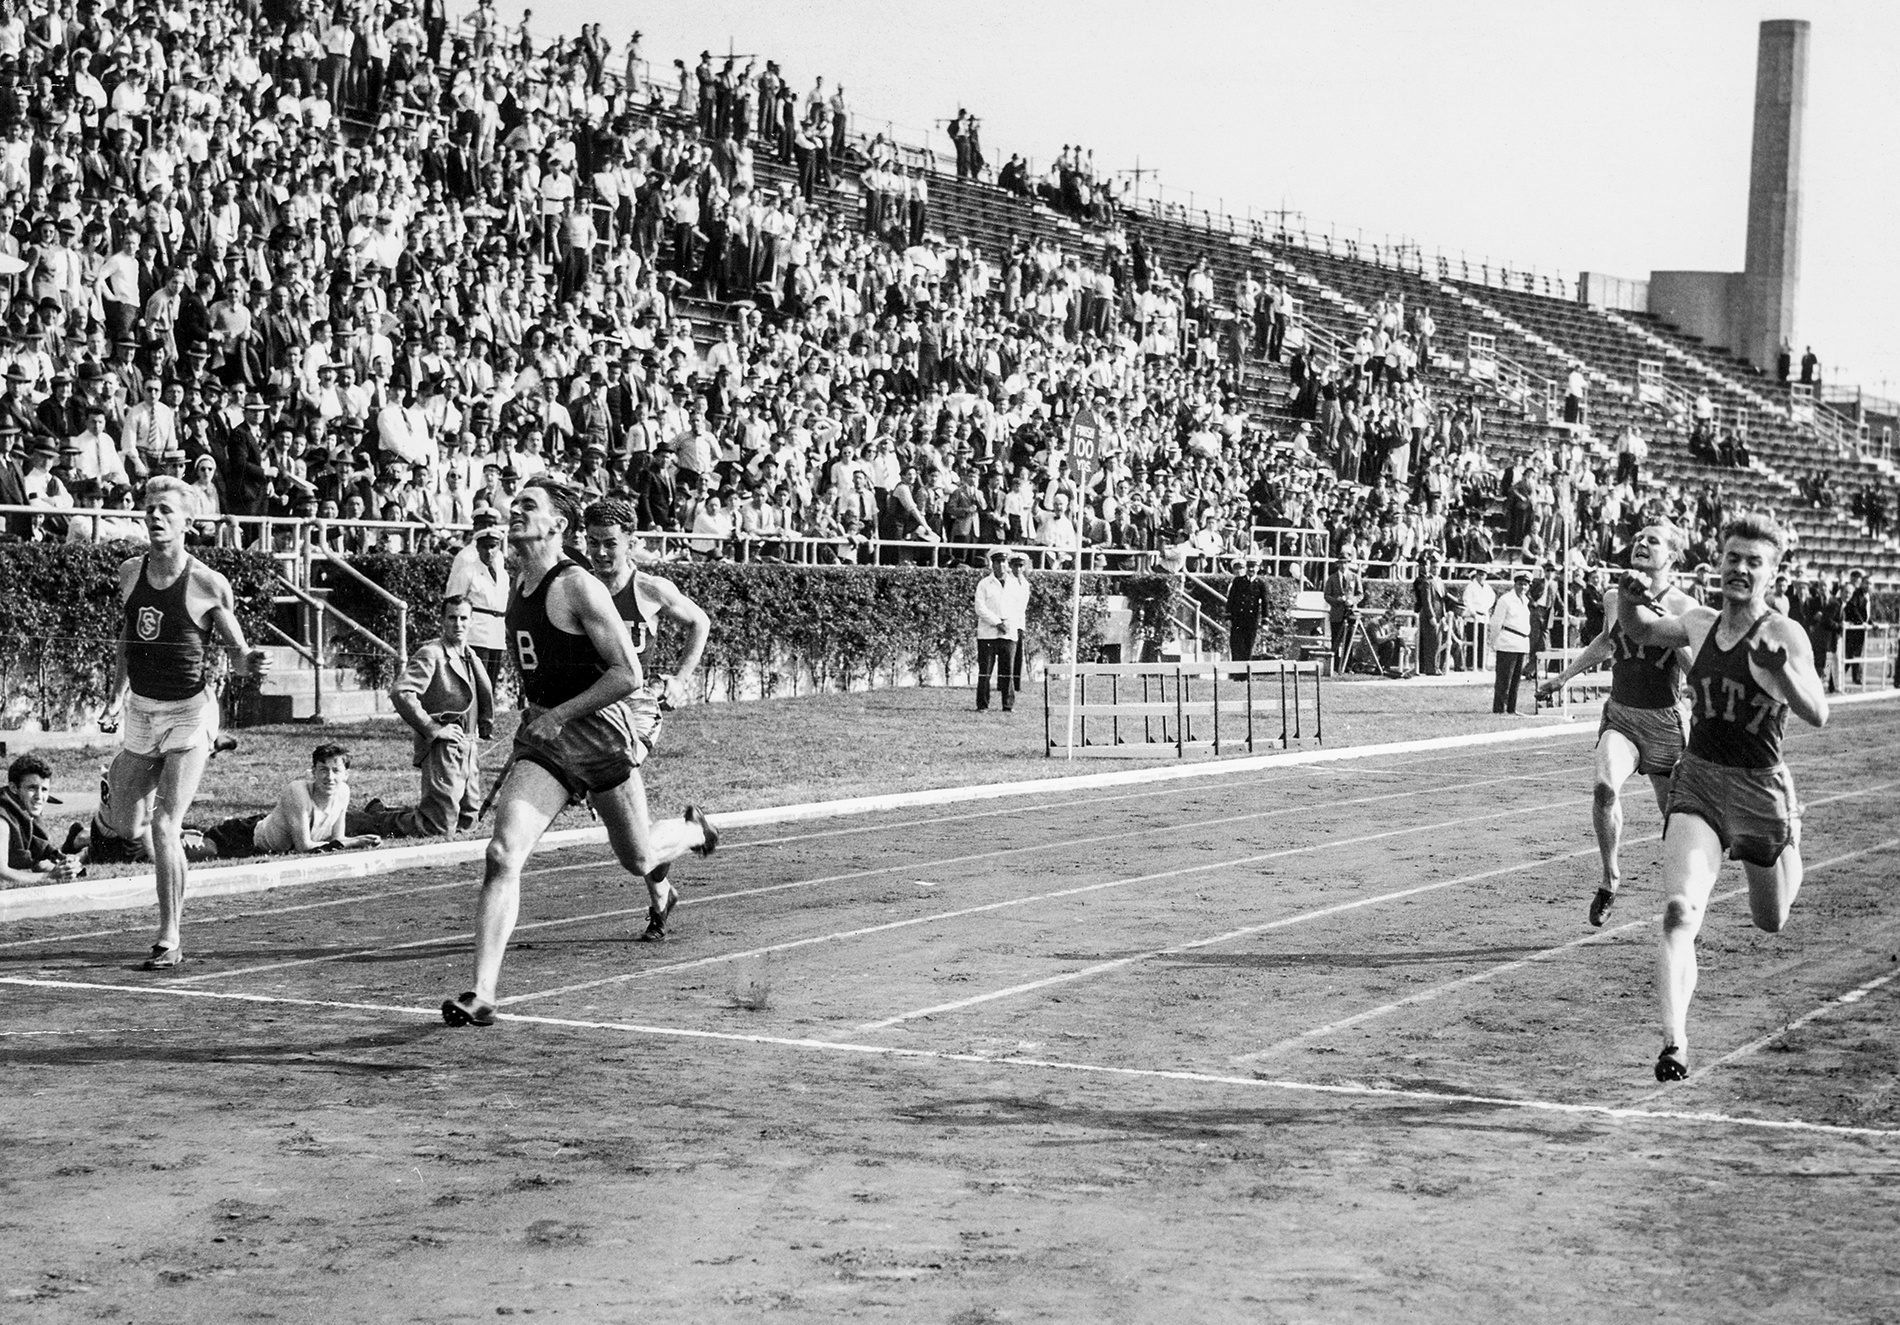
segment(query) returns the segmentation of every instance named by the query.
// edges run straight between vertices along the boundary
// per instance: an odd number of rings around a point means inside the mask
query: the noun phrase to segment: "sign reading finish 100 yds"
[[[1091,408],[1085,407],[1076,415],[1071,432],[1070,459],[1076,475],[1079,479],[1104,453],[1106,433],[1097,414]]]

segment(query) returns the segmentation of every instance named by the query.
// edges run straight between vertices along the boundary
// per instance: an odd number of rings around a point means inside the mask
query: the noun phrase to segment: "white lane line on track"
[[[649,978],[695,968],[838,941],[1119,888],[1252,865],[1295,856],[1306,855],[1407,835],[1463,826],[1533,810],[1555,809],[1576,804],[1572,800],[1529,807],[1517,806],[1487,814],[1389,830],[1220,861],[1209,862],[1138,876],[1104,881],[896,921],[654,967],[497,1000],[501,1007]],[[1441,885],[1426,886],[1369,900],[1387,900]],[[1366,901],[1329,909],[1349,909]]]
[[[1355,1083],[1319,1083],[1163,1069],[1121,1067],[1024,1056],[994,1056],[927,1049],[509,1013],[501,1013],[499,1021],[573,1030],[602,1030],[649,1037],[996,1068],[1363,1099],[1402,1104],[1432,1104],[1464,1109],[1483,1107],[1624,1122],[1687,1123],[1884,1140],[1900,1138],[1900,1129],[1881,1129],[1700,1111],[1656,1110]],[[438,1009],[394,1004],[300,998],[179,987],[170,983],[136,986],[22,977],[0,977],[0,985],[220,1000],[257,1004],[393,1014],[435,1020]],[[472,1029],[454,1033],[472,1036],[483,1033]]]
[[[1842,1007],[1851,1005],[1900,978],[1900,972],[1890,972],[1865,982],[1828,1000],[1804,1015],[1788,1022],[1738,1047],[1694,1072],[1683,1085],[1699,1083],[1712,1071],[1755,1053],[1784,1036],[1800,1029],[1821,1017]],[[1642,1096],[1638,1103],[1672,1092],[1661,1091]]]
[[[23,1038],[123,1034],[169,1034],[178,1033],[178,1027],[127,1027],[98,1027],[64,1030],[33,1030],[0,1032],[0,1038]]]
[[[1229,1057],[1229,1063],[1240,1067],[1304,1046],[1309,1042],[1430,1001],[1475,984],[1481,983],[1587,946],[1605,943],[1631,930],[1659,923],[1660,912],[1586,935],[1462,977],[1435,985],[1385,1004],[1299,1033],[1255,1052]],[[1867,848],[1839,855],[1805,867],[1809,875],[1900,845],[1898,837]],[[1835,800],[1887,789],[1898,784],[1890,783],[1860,791],[1808,801],[1809,808]],[[1711,897],[1710,904],[1730,900],[1747,892],[1745,885]],[[1625,845],[1654,842],[1661,839],[1660,833],[1625,841]],[[1755,1044],[1755,1049],[1798,1023],[1792,1023]],[[1644,1096],[1640,1103],[1657,1096]],[[1708,1065],[1711,1069],[1726,1059]]]
[[[682,898],[682,905],[705,905],[913,870],[930,871],[1028,853],[1092,846],[1168,832],[1178,832],[1329,809],[1413,798],[1446,790],[1465,791],[1508,783],[1546,781],[1562,774],[1532,774],[1485,779],[1448,788],[1414,789],[1330,802],[1323,806],[1300,804],[1230,816],[1221,819],[1144,826],[1114,833],[1001,848],[923,862],[914,861],[713,894],[699,898]],[[465,942],[475,937],[472,931],[393,945],[361,946],[320,955],[209,972],[173,981],[185,984],[224,979],[441,944]],[[559,918],[516,926],[516,933],[646,913],[646,903],[575,917]]]
[[[873,833],[891,833],[908,829],[997,817],[1069,810],[1075,808],[1197,792],[1228,791],[1303,771],[1343,774],[1366,773],[1403,777],[1421,765],[1481,758],[1495,759],[1498,753],[1487,746],[1474,749],[1421,757],[1394,769],[1351,769],[1322,765],[1295,765],[1243,774],[1217,787],[1191,782],[1167,783],[1133,792],[1046,802],[908,820],[725,843],[727,852]],[[278,907],[247,910],[195,920],[194,926],[238,921],[397,898],[475,885],[468,877],[445,882]],[[149,924],[0,942],[0,950],[147,932]],[[523,879],[604,867],[612,858],[604,857],[582,862],[524,870]],[[1564,748],[1560,744],[1522,746],[1513,753],[1536,755]]]
[[[1374,902],[1398,899],[1529,868],[1556,863],[1596,853],[1596,845],[1456,879],[1439,881],[1381,895],[1361,903],[1352,903],[1301,914],[1283,921],[1245,927],[1223,934],[1156,949],[1015,985],[1007,988],[906,1012],[851,1028],[858,1033],[870,1033],[929,1016],[959,1010],[1092,977],[1165,956],[1176,955],[1307,920],[1318,918]],[[1810,807],[1888,789],[1900,783],[1889,782],[1845,793],[1839,793],[1808,802]]]

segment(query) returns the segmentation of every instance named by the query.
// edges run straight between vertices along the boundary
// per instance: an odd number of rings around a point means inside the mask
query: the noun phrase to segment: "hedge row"
[[[932,667],[948,672],[956,656],[967,652],[976,630],[973,603],[979,572],[969,568],[826,567],[716,563],[669,565],[664,573],[707,611],[714,624],[701,667],[705,685],[733,693],[744,676],[756,677],[766,693],[794,687],[836,688],[907,669],[921,680]],[[358,572],[409,605],[411,641],[428,637],[447,578],[449,557],[368,555],[351,559]],[[1066,651],[1072,578],[1061,574],[1033,574],[1026,631],[1031,651],[1057,656]],[[345,576],[331,579],[331,602],[371,630],[393,640],[397,613],[383,598]],[[1102,613],[1092,595],[1127,592],[1128,582],[1085,574],[1082,637],[1085,656],[1092,656],[1102,639]],[[662,671],[670,666],[680,642],[675,632],[662,632],[650,662]],[[373,684],[386,675],[386,659],[357,654],[357,666]],[[1155,576],[1147,591],[1152,598],[1164,581]]]
[[[969,661],[975,630],[973,599],[979,572],[971,568],[821,567],[715,564],[669,565],[667,573],[715,622],[701,671],[706,694],[736,695],[743,683],[768,693],[847,686],[909,673],[921,682]],[[137,550],[124,545],[11,545],[0,549],[0,726],[37,716],[48,728],[75,725],[95,713],[106,693],[119,621],[113,574],[121,558]],[[1204,576],[1195,587],[1166,575],[1110,576],[1083,576],[1082,656],[1092,658],[1103,639],[1102,597],[1123,596],[1133,612],[1134,661],[1156,657],[1187,612],[1190,592],[1199,602],[1210,646],[1224,645],[1220,606],[1227,580]],[[367,578],[409,604],[411,646],[431,636],[450,561],[446,556],[367,555],[352,562]],[[246,633],[259,640],[271,615],[275,565],[269,555],[206,548],[197,554],[231,580]],[[1033,573],[1027,633],[1030,652],[1056,658],[1066,653],[1072,578],[1062,573]],[[389,640],[396,638],[396,612],[387,602],[350,578],[331,574],[327,580],[335,606]],[[1300,585],[1270,578],[1255,653],[1284,655],[1291,637],[1291,611]],[[387,683],[392,662],[340,629],[335,643],[371,684]],[[1374,581],[1366,586],[1373,605],[1410,607],[1410,583]],[[1900,619],[1900,592],[1875,595],[1875,620]],[[661,636],[654,665],[668,668],[680,640],[671,631]]]

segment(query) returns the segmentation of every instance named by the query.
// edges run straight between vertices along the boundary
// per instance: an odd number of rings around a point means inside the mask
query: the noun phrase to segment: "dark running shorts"
[[[1685,745],[1683,717],[1677,705],[1656,709],[1636,708],[1606,698],[1599,727],[1599,746],[1604,733],[1614,731],[1628,739],[1638,752],[1637,774],[1669,776],[1683,754]]]
[[[527,739],[522,733],[546,709],[530,704],[523,714],[511,751],[513,761],[533,763],[547,771],[576,799],[589,792],[607,792],[623,784],[646,759],[659,732],[661,714],[657,704],[643,695],[636,695],[567,724],[555,742],[547,744]]]
[[[1772,866],[1792,840],[1802,814],[1791,774],[1784,763],[1761,769],[1728,767],[1685,753],[1674,772],[1665,827],[1678,814],[1693,814],[1710,824],[1729,858],[1764,867]]]

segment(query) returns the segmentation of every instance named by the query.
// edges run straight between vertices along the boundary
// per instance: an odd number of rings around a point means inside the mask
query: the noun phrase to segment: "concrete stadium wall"
[[[1633,312],[1649,312],[1649,290],[1647,281],[1612,276],[1602,273],[1582,272],[1578,282],[1579,301],[1591,307]]]
[[[1743,314],[1744,276],[1739,273],[1696,271],[1654,271],[1647,284],[1647,311],[1713,346],[1733,351],[1742,344],[1744,329],[1737,320]]]

